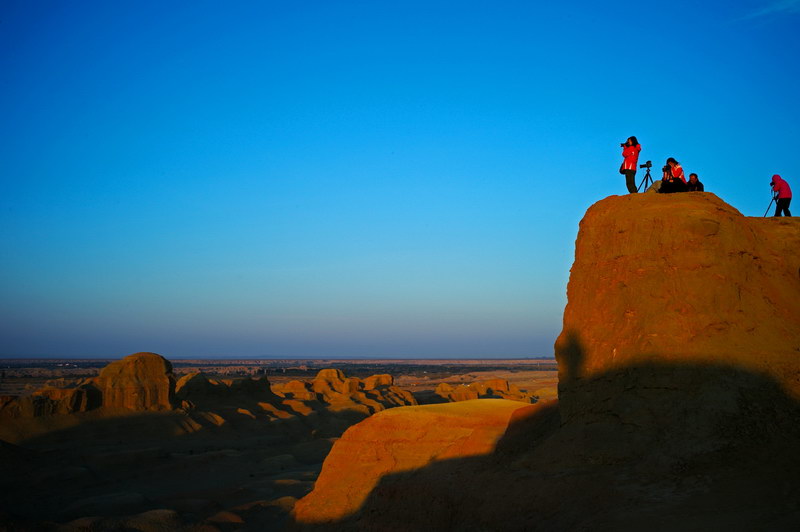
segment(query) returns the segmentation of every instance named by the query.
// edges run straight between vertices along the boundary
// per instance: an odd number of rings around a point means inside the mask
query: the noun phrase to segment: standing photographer
[[[635,176],[637,169],[638,157],[641,150],[641,146],[635,136],[630,136],[625,143],[619,144],[623,148],[622,155],[624,159],[620,169],[620,173],[626,175],[626,183],[629,193],[636,193],[637,189],[635,181]]]
[[[780,177],[782,176],[775,174],[772,178],[771,186],[773,191],[777,192],[777,197],[776,210],[774,216],[778,217],[783,215],[791,217],[791,214],[789,208],[792,196],[791,190],[788,183]]]

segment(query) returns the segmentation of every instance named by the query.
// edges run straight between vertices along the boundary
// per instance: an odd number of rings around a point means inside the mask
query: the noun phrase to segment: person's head
[[[669,158],[668,158],[666,162],[669,166],[674,167],[678,165],[679,164],[677,160],[675,158],[671,157]]]
[[[627,139],[627,144],[630,146],[637,146],[639,143],[636,137],[634,136],[632,136]]]
[[[697,182],[698,180],[698,175],[695,173],[690,173],[689,176],[689,181],[693,183]]]

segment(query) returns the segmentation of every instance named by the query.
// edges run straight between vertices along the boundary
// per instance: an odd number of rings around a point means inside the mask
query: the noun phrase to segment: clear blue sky
[[[636,134],[644,147],[641,162],[674,156],[716,193],[747,215],[761,216],[769,202],[768,178],[778,172],[800,191],[800,1],[695,2],[438,2],[434,1],[64,2],[2,0],[0,4],[0,239],[0,355],[118,356],[145,349],[171,356],[213,355],[342,356],[550,356],[560,326],[578,222],[588,206],[606,196],[624,193],[619,143]]]

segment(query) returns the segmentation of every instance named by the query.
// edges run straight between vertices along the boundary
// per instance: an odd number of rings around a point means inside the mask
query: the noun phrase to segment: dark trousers
[[[776,205],[776,210],[774,216],[778,217],[782,215],[782,211],[785,216],[791,217],[791,214],[789,210],[789,206],[792,198],[778,198]]]
[[[663,180],[659,192],[664,193],[687,192],[687,185],[678,179],[674,179],[670,181]]]
[[[632,170],[623,170],[626,178],[626,185],[629,193],[637,193],[637,188],[635,180],[636,169]]]

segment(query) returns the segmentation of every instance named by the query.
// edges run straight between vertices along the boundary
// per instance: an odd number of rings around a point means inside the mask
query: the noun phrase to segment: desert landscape
[[[798,190],[800,119],[800,0],[731,2],[255,1],[2,1],[0,5],[0,397],[0,532],[800,532],[800,223],[791,188]]]
[[[527,405],[556,395],[557,372],[554,360],[180,360],[173,363],[154,353],[137,353],[118,361],[76,360],[0,360],[0,436],[2,451],[4,501],[0,524],[10,530],[106,530],[110,529],[147,530],[154,528],[196,530],[283,530],[296,500],[310,492],[331,447],[349,427],[379,411],[400,406],[489,398],[508,398]]]

